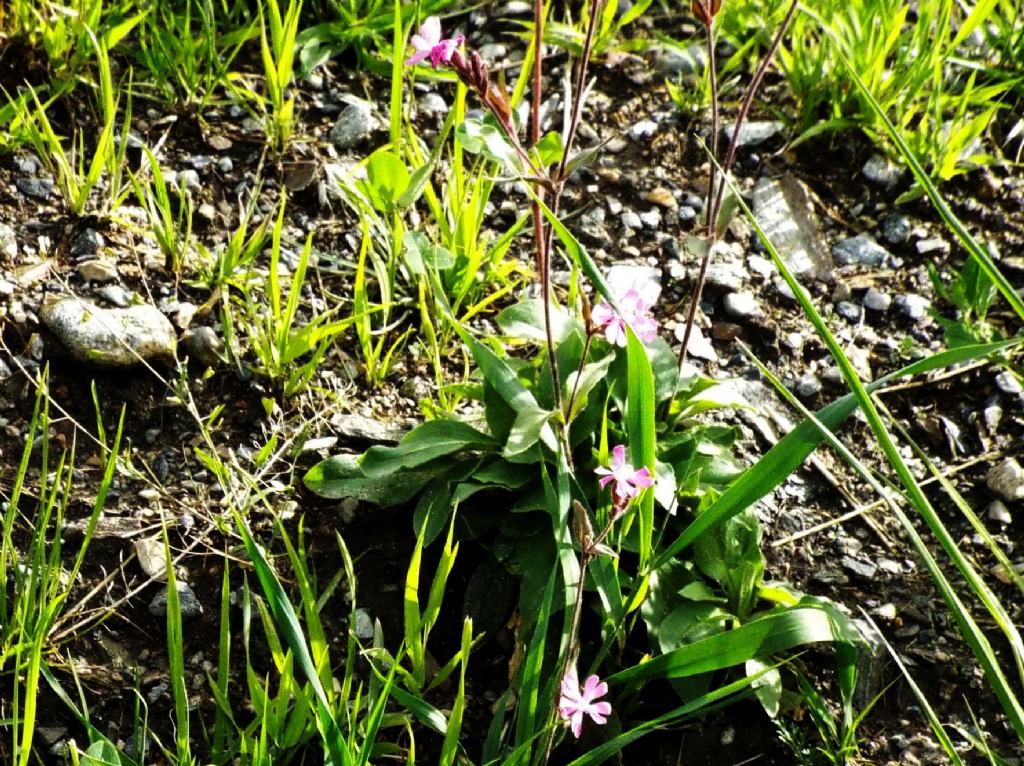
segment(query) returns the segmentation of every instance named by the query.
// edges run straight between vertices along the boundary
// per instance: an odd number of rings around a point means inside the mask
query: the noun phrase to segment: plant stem
[[[746,91],[735,124],[724,162],[721,163],[722,176],[719,181],[713,204],[706,206],[707,240],[695,288],[690,302],[682,344],[679,353],[679,369],[685,364],[697,308],[701,299],[706,279],[706,273],[718,239],[718,220],[723,202],[727,179],[735,160],[740,130],[748,115],[755,95],[791,23],[799,4],[799,0],[792,0],[785,17],[778,29],[767,52],[761,61]],[[708,24],[707,29],[708,35],[710,78],[712,93],[712,134],[710,151],[712,158],[716,158],[718,143],[718,100],[717,79],[714,69],[714,59],[712,25]],[[715,161],[711,161],[708,200],[711,201],[711,190],[715,176]]]

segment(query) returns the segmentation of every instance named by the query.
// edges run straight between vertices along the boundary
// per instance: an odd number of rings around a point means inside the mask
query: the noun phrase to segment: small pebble
[[[999,500],[994,500],[988,507],[986,514],[988,519],[1002,525],[1008,525],[1012,523],[1012,517],[1009,510],[1004,503]]]
[[[796,387],[796,391],[799,396],[803,398],[811,398],[819,394],[822,388],[822,384],[819,378],[815,375],[811,373],[807,373],[798,380]]]
[[[628,130],[629,137],[636,141],[651,139],[656,133],[658,128],[657,123],[650,120],[642,120],[632,125]]]
[[[991,468],[986,475],[986,483],[989,489],[1000,498],[1006,501],[1014,501],[1024,499],[1024,470],[1015,458],[1008,457]]]
[[[189,618],[198,616],[203,614],[203,608],[194,592],[188,584],[178,580],[176,584],[178,593],[180,609],[182,618]],[[154,596],[149,605],[148,610],[154,617],[163,617],[167,616],[168,589],[166,585]]]
[[[1002,392],[1009,395],[1014,396],[1020,395],[1024,391],[1024,387],[1018,377],[1011,370],[1004,370],[995,376],[995,386]]]
[[[912,231],[912,225],[908,218],[902,214],[892,213],[885,218],[882,223],[882,227],[883,237],[889,244],[896,245],[902,244],[908,240]]]
[[[916,322],[926,317],[931,304],[927,299],[920,295],[913,293],[899,294],[895,299],[895,303],[898,309],[905,315],[912,320]]]
[[[626,208],[623,212],[620,218],[623,227],[634,231],[639,230],[644,226],[640,216],[634,211]]]
[[[757,301],[751,292],[744,291],[727,294],[723,301],[725,313],[730,316],[738,318],[747,318],[761,313],[760,307]]]
[[[849,322],[854,323],[861,321],[862,315],[861,307],[856,304],[849,301],[842,301],[836,305],[836,313]]]
[[[862,302],[865,308],[872,311],[883,312],[889,308],[892,302],[892,296],[873,287],[867,291]]]
[[[902,174],[902,169],[882,154],[873,154],[867,161],[862,169],[862,173],[868,180],[877,185],[884,188],[892,187],[899,181]]]

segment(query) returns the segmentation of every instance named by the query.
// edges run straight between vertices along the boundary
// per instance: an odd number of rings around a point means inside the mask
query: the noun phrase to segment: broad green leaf
[[[512,457],[520,454],[537,444],[554,413],[537,407],[519,410],[509,435],[508,440],[503,452],[505,457]]]
[[[404,162],[387,146],[374,152],[369,158],[366,168],[367,177],[366,188],[371,201],[378,210],[386,212],[395,206],[410,185],[410,174]]]
[[[425,422],[406,435],[398,445],[393,447],[372,446],[359,461],[365,475],[372,477],[383,477],[392,475],[396,471],[418,467],[436,458],[467,450],[494,447],[494,439],[465,423],[454,419],[441,419]]]
[[[564,148],[560,132],[552,131],[548,131],[534,147],[539,157],[541,166],[546,167],[559,163],[564,155]]]
[[[108,740],[101,740],[92,743],[81,757],[80,766],[121,766],[121,760],[117,750]]]
[[[340,455],[327,458],[311,468],[303,479],[305,486],[317,495],[330,499],[353,498],[385,507],[402,504],[414,497],[440,470],[397,471],[389,475],[369,477],[365,474],[354,455]]]
[[[547,338],[545,328],[543,301],[537,298],[530,298],[519,302],[502,310],[497,316],[495,320],[502,332],[510,337],[545,342]],[[582,329],[580,323],[570,317],[563,307],[553,305],[550,310],[551,314],[552,336],[557,343],[561,343],[574,329]]]

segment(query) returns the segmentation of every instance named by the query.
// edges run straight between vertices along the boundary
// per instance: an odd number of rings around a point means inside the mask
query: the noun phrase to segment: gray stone
[[[102,283],[110,282],[118,279],[119,274],[115,263],[105,259],[91,259],[78,265],[77,272],[82,279],[88,281]]]
[[[643,222],[638,214],[634,211],[630,209],[625,209],[620,218],[623,227],[632,230],[640,230],[643,226]]]
[[[427,115],[437,116],[447,114],[448,110],[448,105],[444,98],[436,92],[431,91],[425,94],[422,98],[419,105],[422,112]]]
[[[653,64],[660,74],[671,77],[675,76],[696,74],[704,71],[707,63],[707,55],[706,46],[702,43],[696,43],[685,47],[668,44],[659,45],[654,49]]]
[[[779,134],[784,129],[784,123],[780,121],[747,121],[740,127],[737,142],[739,148],[759,145]],[[723,133],[728,141],[732,141],[735,130],[735,124],[730,124],[723,127]]]
[[[14,295],[18,288],[16,284],[6,279],[0,279],[0,296],[8,297]]]
[[[752,255],[747,258],[747,263],[750,270],[766,279],[773,275],[777,271],[773,262],[759,255]]]
[[[948,242],[940,237],[930,237],[932,238],[922,239],[915,243],[915,248],[919,254],[924,255],[935,253],[948,254],[950,250],[950,246]]]
[[[131,299],[131,295],[126,289],[119,285],[107,285],[98,290],[97,294],[104,300],[117,307],[124,308],[129,306]]]
[[[366,139],[377,128],[377,122],[370,104],[364,101],[355,100],[349,103],[339,116],[329,134],[330,141],[338,150],[347,150],[357,145]]]
[[[637,264],[617,264],[608,270],[606,279],[614,295],[620,296],[630,289],[636,289],[649,305],[657,303],[661,293],[661,269],[649,266]]]
[[[823,382],[831,386],[840,386],[844,385],[844,380],[841,369],[837,366],[834,365],[829,367],[823,372],[821,377]]]
[[[680,223],[685,224],[692,224],[698,218],[698,211],[689,205],[684,204],[679,207],[677,211],[677,217]]]
[[[874,267],[880,266],[890,255],[886,249],[879,245],[868,235],[862,234],[839,242],[833,249],[833,255],[838,262],[847,265],[860,265]]]
[[[690,356],[712,362],[718,362],[718,357],[711,342],[705,338],[700,328],[693,325],[688,343],[687,352]],[[680,322],[676,327],[674,332],[677,339],[682,342],[685,332],[685,322]]]
[[[681,203],[692,208],[698,212],[704,211],[705,201],[703,197],[698,194],[692,192],[688,192],[683,199]]]
[[[796,391],[799,396],[803,398],[811,398],[819,394],[822,388],[822,384],[818,377],[811,373],[805,373],[797,382],[796,387]]]
[[[1014,373],[1009,370],[1004,370],[995,376],[994,382],[997,388],[1004,393],[1013,396],[1019,395],[1024,391],[1024,387],[1021,382]]]
[[[931,303],[924,297],[914,293],[899,294],[895,299],[895,304],[898,309],[909,318],[916,322],[925,318]]]
[[[656,209],[653,208],[641,214],[638,216],[645,227],[651,230],[656,230],[660,227],[661,221],[661,213]]]
[[[331,424],[339,436],[348,439],[369,443],[396,444],[405,434],[405,429],[376,419],[357,414],[337,413],[331,417]]]
[[[16,232],[10,225],[0,222],[0,255],[12,259],[16,258],[18,251],[18,244]]]
[[[223,174],[230,174],[233,170],[233,161],[231,157],[227,156],[218,159],[216,165],[219,172]]]
[[[75,237],[70,247],[70,254],[74,256],[95,255],[104,247],[105,243],[104,238],[95,230],[91,228],[86,228]]]
[[[862,169],[863,176],[876,185],[885,188],[891,188],[899,182],[903,172],[901,168],[883,155],[874,153],[867,161]]]
[[[175,331],[169,320],[154,306],[146,304],[126,308],[106,309],[74,297],[69,297],[44,305],[40,312],[41,320],[62,342],[76,359],[106,367],[131,367],[143,361],[174,360],[176,346]]]
[[[997,429],[1003,417],[1003,409],[1000,404],[998,396],[991,396],[984,402],[982,413],[983,420],[987,429],[990,433],[994,433]]]
[[[181,581],[176,581],[176,589],[178,594],[181,616],[186,619],[203,615],[203,608],[195,593],[188,584]],[[166,617],[168,606],[168,589],[165,584],[150,602],[148,609],[151,614],[156,617]]]
[[[368,641],[373,639],[374,635],[374,622],[370,614],[366,609],[359,607],[354,611],[354,622],[353,629],[357,638],[363,641]]]
[[[658,125],[654,121],[645,119],[633,124],[628,130],[628,134],[634,141],[647,140],[651,138],[657,133]]]
[[[889,308],[892,302],[892,297],[887,293],[878,290],[872,286],[867,292],[864,297],[862,302],[865,308],[872,311],[883,312]]]
[[[882,231],[883,237],[889,244],[896,245],[902,244],[908,240],[912,231],[912,226],[910,221],[906,216],[896,213],[892,213],[885,218],[882,222]]]
[[[853,574],[864,579],[869,580],[873,579],[877,572],[877,566],[871,562],[865,561],[849,556],[843,556],[840,562],[842,567]]]
[[[986,517],[990,520],[1003,525],[1008,525],[1012,523],[1012,517],[1009,510],[1004,503],[999,500],[994,500],[988,507],[986,513]]]
[[[796,296],[789,284],[780,275],[773,278],[772,283],[773,287],[778,295],[789,301],[797,301]]]
[[[761,308],[759,304],[752,293],[748,291],[742,291],[727,294],[723,301],[725,313],[736,318],[746,318],[756,316],[762,313]]]
[[[836,306],[836,313],[849,322],[854,323],[861,321],[862,315],[861,307],[856,304],[849,301],[841,301]]]
[[[753,212],[760,225],[777,250],[786,266],[796,275],[815,274],[830,271],[832,264],[827,243],[808,191],[801,182],[789,176],[774,180],[762,178],[755,187],[753,195]]]
[[[201,187],[201,182],[197,171],[193,169],[187,169],[180,171],[177,175],[177,183],[182,186],[187,190],[199,190]]]
[[[31,177],[27,178],[17,178],[15,181],[15,186],[23,195],[42,200],[46,200],[49,196],[53,188],[53,183],[50,179],[42,178]]]
[[[730,260],[728,261],[713,261],[708,267],[706,274],[706,284],[717,289],[735,292],[740,291],[745,283],[747,274],[741,261]],[[696,277],[697,268],[694,268],[694,277]]]
[[[986,483],[989,489],[1005,501],[1014,501],[1024,499],[1024,470],[1015,458],[1008,457],[991,468],[986,475]]]
[[[223,357],[224,345],[213,328],[206,326],[200,326],[186,332],[183,337],[189,358],[193,359],[206,368],[217,367]]]

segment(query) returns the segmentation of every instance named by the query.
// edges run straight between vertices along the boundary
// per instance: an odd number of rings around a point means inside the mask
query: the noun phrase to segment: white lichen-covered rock
[[[1005,501],[1012,501],[1024,499],[1024,469],[1015,458],[1006,458],[991,468],[986,475],[986,482],[989,489]]]
[[[176,348],[176,334],[170,321],[153,305],[136,305],[125,308],[105,309],[75,297],[68,297],[43,306],[41,313],[41,320],[60,340],[76,359],[105,367],[130,367],[144,362],[174,360]]]

